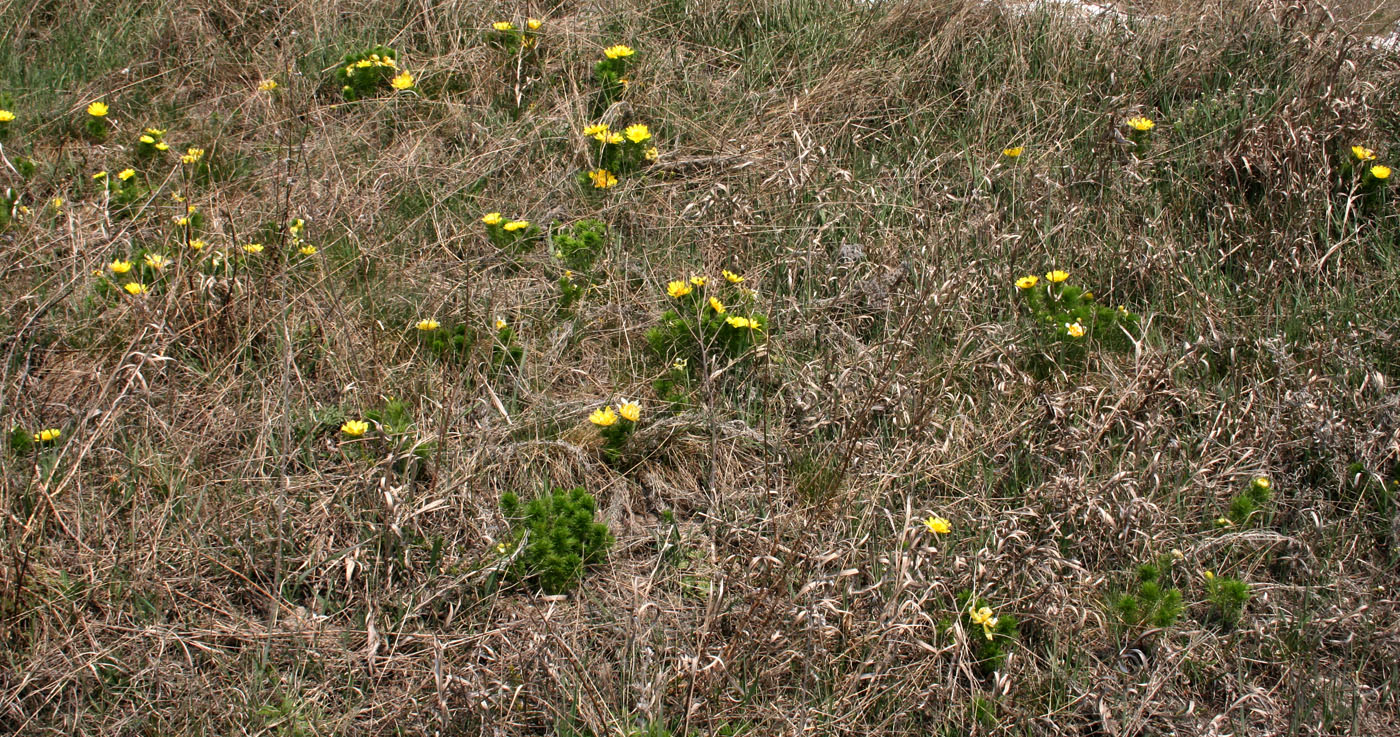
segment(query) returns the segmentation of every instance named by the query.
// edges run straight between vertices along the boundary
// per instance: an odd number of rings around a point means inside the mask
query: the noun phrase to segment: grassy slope
[[[5,516],[0,579],[0,727],[23,734],[609,734],[643,723],[702,734],[1381,734],[1395,731],[1397,514],[1375,485],[1358,491],[1350,465],[1394,479],[1400,438],[1400,252],[1394,203],[1359,210],[1334,174],[1352,142],[1400,152],[1399,68],[1314,9],[1214,10],[1114,28],[957,3],[633,2],[531,8],[547,21],[540,74],[482,45],[481,29],[516,10],[470,2],[124,3],[35,3],[2,36],[6,104],[22,116],[5,153],[33,157],[39,169],[28,181],[3,172],[36,214],[3,235],[3,424],[65,430],[56,450],[0,457]],[[664,308],[666,280],[726,267],[748,274],[772,323],[769,351],[722,374],[691,410],[669,415],[655,399],[644,334]],[[495,504],[502,492],[550,484],[587,486],[619,540],[607,561],[564,601],[485,584],[504,526]],[[1055,267],[1147,319],[1141,348],[1046,367],[1014,302],[1013,278]],[[641,60],[626,101],[659,137],[661,166],[602,197],[578,190],[592,61],[611,42],[636,45]],[[177,252],[172,187],[206,211],[210,251],[262,239],[270,266],[176,287],[138,301],[97,294],[92,270],[142,249]],[[593,290],[572,317],[554,311],[556,267],[541,248],[513,265],[482,238],[478,215],[493,209],[547,223],[599,216],[614,234]],[[141,170],[162,192],[155,210],[136,218],[110,215],[90,173],[127,167],[138,129],[164,126],[173,145],[209,148],[210,174],[185,185],[172,161]],[[450,365],[422,353],[406,326],[426,315],[477,325],[507,318],[527,351],[521,373],[494,374],[484,351]],[[1176,549],[1186,614],[1165,630],[1119,623],[1107,603],[1143,562]],[[342,104],[327,72],[344,51],[380,41],[397,47],[422,95]],[[349,451],[335,429],[402,397],[431,453],[415,475],[389,450]],[[640,464],[622,475],[601,462],[586,413],[618,396],[641,397],[648,413],[633,446]],[[970,652],[981,632],[957,614],[963,590],[1019,620],[1021,633],[997,675],[979,674]],[[1200,570],[1247,580],[1253,595],[1237,628],[1214,620]],[[1247,526],[1213,529],[1232,497],[1260,473],[1275,480],[1275,499]],[[107,99],[119,133],[97,145],[77,135],[87,101]],[[1135,157],[1114,136],[1133,113],[1159,121],[1151,149]],[[290,260],[276,224],[303,216],[317,257]],[[953,533],[933,541],[917,521],[932,513],[952,519]],[[1013,143],[1027,150],[1013,167],[998,152]],[[268,75],[283,85],[275,97],[254,89]],[[60,216],[39,207],[54,195],[67,200]]]

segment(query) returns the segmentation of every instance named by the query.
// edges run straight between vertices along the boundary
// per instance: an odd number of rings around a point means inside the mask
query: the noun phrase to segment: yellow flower
[[[749,318],[737,316],[731,316],[726,319],[728,325],[737,329],[758,329],[758,324]]]
[[[1004,148],[1002,152],[1004,156],[1012,159],[1019,158],[1023,152],[1023,147],[1020,146]]]
[[[169,150],[169,144],[162,141],[155,143],[155,148],[159,151],[165,152]]]
[[[657,148],[653,146],[648,148],[644,153],[644,156],[647,161],[656,161],[659,157],[659,152]]]
[[[206,244],[202,239],[191,239],[188,245],[189,248],[196,251],[202,250]]]
[[[251,243],[243,246],[242,250],[250,254],[255,254],[260,253],[264,250],[264,246],[259,243]]]
[[[144,261],[147,266],[156,270],[160,270],[169,264],[169,259],[161,255],[148,253],[144,257]]]
[[[156,140],[155,138],[148,134],[144,134],[138,138],[139,142],[144,144],[153,145],[155,144]]]
[[[951,530],[951,523],[945,518],[938,516],[931,516],[923,521],[924,525],[931,534],[948,534]]]
[[[704,287],[707,282],[707,278],[703,276],[692,275],[689,280],[692,285],[699,287]]]
[[[668,295],[673,298],[679,299],[692,293],[692,287],[684,281],[677,280],[669,282],[667,288]]]
[[[1268,490],[1271,486],[1271,481],[1266,477],[1262,476],[1254,479],[1252,484],[1261,490]]]
[[[600,427],[608,427],[616,423],[618,416],[609,405],[591,413],[589,417],[590,422]]]
[[[635,124],[629,126],[624,130],[624,134],[629,141],[640,144],[651,138],[651,135],[647,126],[643,124]]]
[[[1076,321],[1074,324],[1066,323],[1065,325],[1066,331],[1071,337],[1078,338],[1083,337],[1086,331],[1080,322]]]
[[[122,287],[126,292],[132,295],[139,295],[148,293],[148,288],[143,284],[136,282],[128,282]]]
[[[1028,275],[1017,279],[1015,283],[1018,288],[1024,290],[1034,288],[1038,283],[1038,277],[1034,275]]]
[[[105,179],[108,175],[108,171],[100,171],[93,174],[92,177],[95,180],[100,180]]]
[[[1152,130],[1155,126],[1155,122],[1147,117],[1137,116],[1127,120],[1126,124],[1130,127],[1139,132],[1146,132]]]
[[[494,226],[500,224],[503,218],[500,212],[492,212],[485,215],[481,218],[481,221],[489,226]]]
[[[132,267],[131,261],[115,260],[109,264],[110,270],[116,274],[124,274],[129,272]]]
[[[1219,517],[1215,520],[1215,524],[1219,527],[1230,527],[1234,524],[1229,518],[1223,517]]]
[[[598,170],[589,171],[588,175],[592,182],[594,188],[601,189],[606,189],[615,186],[618,182],[617,177],[605,169],[596,169]]]
[[[624,139],[623,133],[610,132],[594,137],[607,144],[617,145],[621,143]]]
[[[6,109],[0,109],[0,123],[6,123],[14,121],[16,117],[13,112]]]
[[[402,71],[391,80],[391,85],[394,89],[401,90],[408,90],[414,86],[413,76],[407,71]]]
[[[417,330],[426,332],[436,330],[440,327],[440,323],[434,319],[428,318],[419,321],[416,326]]]
[[[52,208],[57,211],[61,209],[64,204],[63,198],[59,197],[53,197],[50,202]]]
[[[612,59],[624,58],[632,56],[635,52],[632,48],[625,45],[614,45],[604,50],[605,58]]]
[[[718,314],[725,314],[726,309],[722,302],[717,298],[713,296],[709,298],[709,306]]]
[[[134,177],[136,173],[134,169],[128,168],[119,172],[117,176],[121,181],[126,181]]]
[[[514,25],[510,22],[496,22],[492,24],[493,29],[497,31],[504,32],[514,30]]]
[[[619,405],[618,412],[622,418],[634,423],[640,420],[641,410],[639,403],[628,401],[624,401]]]
[[[181,158],[183,164],[191,164],[199,162],[203,157],[206,151],[202,148],[190,147]]]
[[[672,365],[672,369],[680,371],[686,369],[688,364],[687,359],[683,358],[679,358],[674,361]]]
[[[317,249],[314,245],[306,244],[299,248],[299,253],[305,256],[311,256],[317,253]]]
[[[740,283],[744,281],[744,277],[727,270],[722,270],[722,275],[729,283],[736,284]]]
[[[1092,291],[1085,291],[1082,295],[1083,300],[1092,301],[1095,296]]]
[[[604,123],[598,123],[585,127],[582,131],[582,135],[589,137],[593,137],[597,138],[600,134],[606,134],[609,130],[609,126]],[[598,140],[602,140],[600,137]]]
[[[504,319],[497,317],[494,323],[495,329],[499,331],[508,327],[507,323]]]
[[[1061,283],[1068,279],[1069,273],[1062,270],[1053,270],[1045,275],[1046,279],[1053,283]]]
[[[105,117],[109,111],[108,105],[100,101],[94,101],[87,108],[87,113],[91,116],[97,118]]]
[[[1391,173],[1391,169],[1389,167],[1382,165],[1376,165],[1370,168],[1370,175],[1377,180],[1387,180]]]
[[[531,30],[538,30],[542,26],[542,22],[538,19],[532,18],[527,18],[526,25]]]
[[[152,127],[145,128],[145,133],[149,135],[158,137],[162,136],[166,133],[166,129],[160,129]]]
[[[573,274],[572,270],[565,270],[563,275],[566,280],[573,280]]]
[[[505,231],[512,232],[526,228],[530,225],[529,221],[523,220],[517,220],[506,223],[503,227]]]
[[[505,542],[500,542],[496,547],[497,552],[500,554],[505,554],[509,549]]]
[[[369,430],[369,426],[368,422],[360,420],[349,420],[342,425],[340,429],[345,435],[352,437],[358,437],[362,436]]]
[[[1374,151],[1364,146],[1356,145],[1351,148],[1353,155],[1357,160],[1362,162],[1375,160],[1376,158]]]
[[[34,442],[41,443],[46,443],[55,441],[61,437],[61,430],[56,428],[51,428],[42,430],[33,436]]]
[[[993,614],[992,610],[988,607],[983,606],[979,609],[969,611],[969,616],[972,622],[983,627],[985,637],[989,640],[993,639],[993,631],[997,624],[998,620]]]
[[[181,216],[174,219],[175,225],[182,227],[188,226],[190,223],[190,218]]]
[[[1215,577],[1214,571],[1206,570],[1202,572],[1203,578],[1207,581],[1213,581]]]
[[[272,79],[264,79],[258,83],[258,90],[268,92],[278,89],[278,84],[276,80]]]

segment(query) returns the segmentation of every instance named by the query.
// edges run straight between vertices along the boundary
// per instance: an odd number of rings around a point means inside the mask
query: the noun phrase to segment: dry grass
[[[61,427],[64,441],[42,452],[0,452],[0,731],[25,735],[621,734],[639,726],[675,734],[1381,735],[1398,731],[1400,515],[1394,503],[1358,491],[1353,463],[1379,479],[1400,476],[1400,217],[1392,200],[1368,206],[1336,174],[1350,144],[1400,152],[1400,61],[1362,43],[1377,21],[1303,2],[1185,4],[1125,25],[967,2],[639,2],[529,7],[547,21],[538,70],[483,44],[488,22],[524,11],[465,0],[183,4],[123,0],[104,10],[62,1],[22,9],[3,36],[6,106],[22,115],[4,153],[37,162],[34,176],[0,171],[32,213],[0,235],[4,429]],[[652,388],[666,366],[646,351],[671,278],[728,268],[745,272],[771,322],[766,348],[701,383],[690,407],[668,412]],[[573,594],[553,598],[491,580],[507,530],[497,500],[550,485],[587,487],[618,542]],[[1013,294],[1014,277],[1059,266],[1148,325],[1136,350],[1045,361]],[[579,190],[594,59],[616,41],[640,49],[635,81],[614,117],[650,123],[664,152],[658,165],[604,195]],[[139,300],[98,293],[93,272],[142,248],[177,254],[175,189],[206,212],[209,252],[261,239],[269,267],[209,277],[182,253],[169,287]],[[488,244],[476,219],[494,209],[547,225],[596,216],[612,228],[596,283],[574,315],[555,310],[558,267],[542,247],[515,259]],[[141,168],[157,193],[145,214],[116,214],[89,175],[130,165],[135,135],[145,125],[166,127],[174,147],[207,146],[213,175],[187,186],[173,161]],[[459,363],[433,359],[408,327],[427,315],[477,326],[506,318],[527,350],[521,371],[494,372],[484,346]],[[1109,604],[1140,564],[1176,550],[1185,613],[1169,628],[1124,625]],[[420,93],[346,105],[328,80],[340,54],[378,41],[398,48]],[[388,396],[407,401],[424,454],[344,441],[338,424],[383,406]],[[1002,668],[980,672],[958,594],[974,593],[1021,625]],[[604,461],[587,412],[624,396],[647,407],[624,473]],[[1253,594],[1237,627],[1215,620],[1200,571],[1243,579]],[[1250,526],[1214,529],[1232,497],[1259,474],[1275,481],[1268,512]],[[86,103],[110,101],[117,132],[100,144],[78,134]],[[1133,113],[1159,120],[1151,149],[1132,152],[1117,131]],[[294,262],[278,225],[302,216],[319,255]],[[937,513],[954,531],[935,540],[919,522]],[[998,153],[1014,143],[1028,152],[1013,166]],[[265,75],[282,82],[277,96],[255,90]]]

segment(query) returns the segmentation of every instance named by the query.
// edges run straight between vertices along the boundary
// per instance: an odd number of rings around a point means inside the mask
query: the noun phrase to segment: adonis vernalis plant
[[[1059,269],[1048,272],[1043,278],[1031,274],[1017,279],[1015,286],[1022,305],[1030,314],[1037,326],[1037,334],[1046,339],[1077,349],[1092,343],[1120,350],[1130,349],[1140,333],[1140,318],[1123,307],[1111,308],[1099,303],[1092,292],[1068,283],[1069,273]]]
[[[335,77],[341,88],[342,96],[348,101],[364,99],[389,90],[407,90],[413,87],[412,75],[399,67],[396,50],[382,45],[378,45],[364,51],[346,53],[336,71]]]
[[[666,363],[674,366],[679,361],[691,371],[699,371],[707,365],[705,358],[723,356],[730,360],[744,358],[765,341],[768,324],[767,317],[755,311],[756,292],[743,284],[744,277],[726,271],[720,280],[699,276],[669,282],[665,288],[671,305],[661,316],[660,323],[647,332],[646,339],[651,350]]]

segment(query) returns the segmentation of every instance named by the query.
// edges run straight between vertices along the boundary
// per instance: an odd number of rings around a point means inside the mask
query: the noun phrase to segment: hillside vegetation
[[[1162,5],[1094,15],[1057,3],[655,0],[512,6],[463,0],[113,0],[10,3],[0,38],[0,432],[0,733],[22,735],[556,735],[563,737],[746,735],[1385,735],[1400,732],[1400,209],[1389,167],[1400,161],[1400,55],[1366,40],[1389,22],[1305,0]]]

